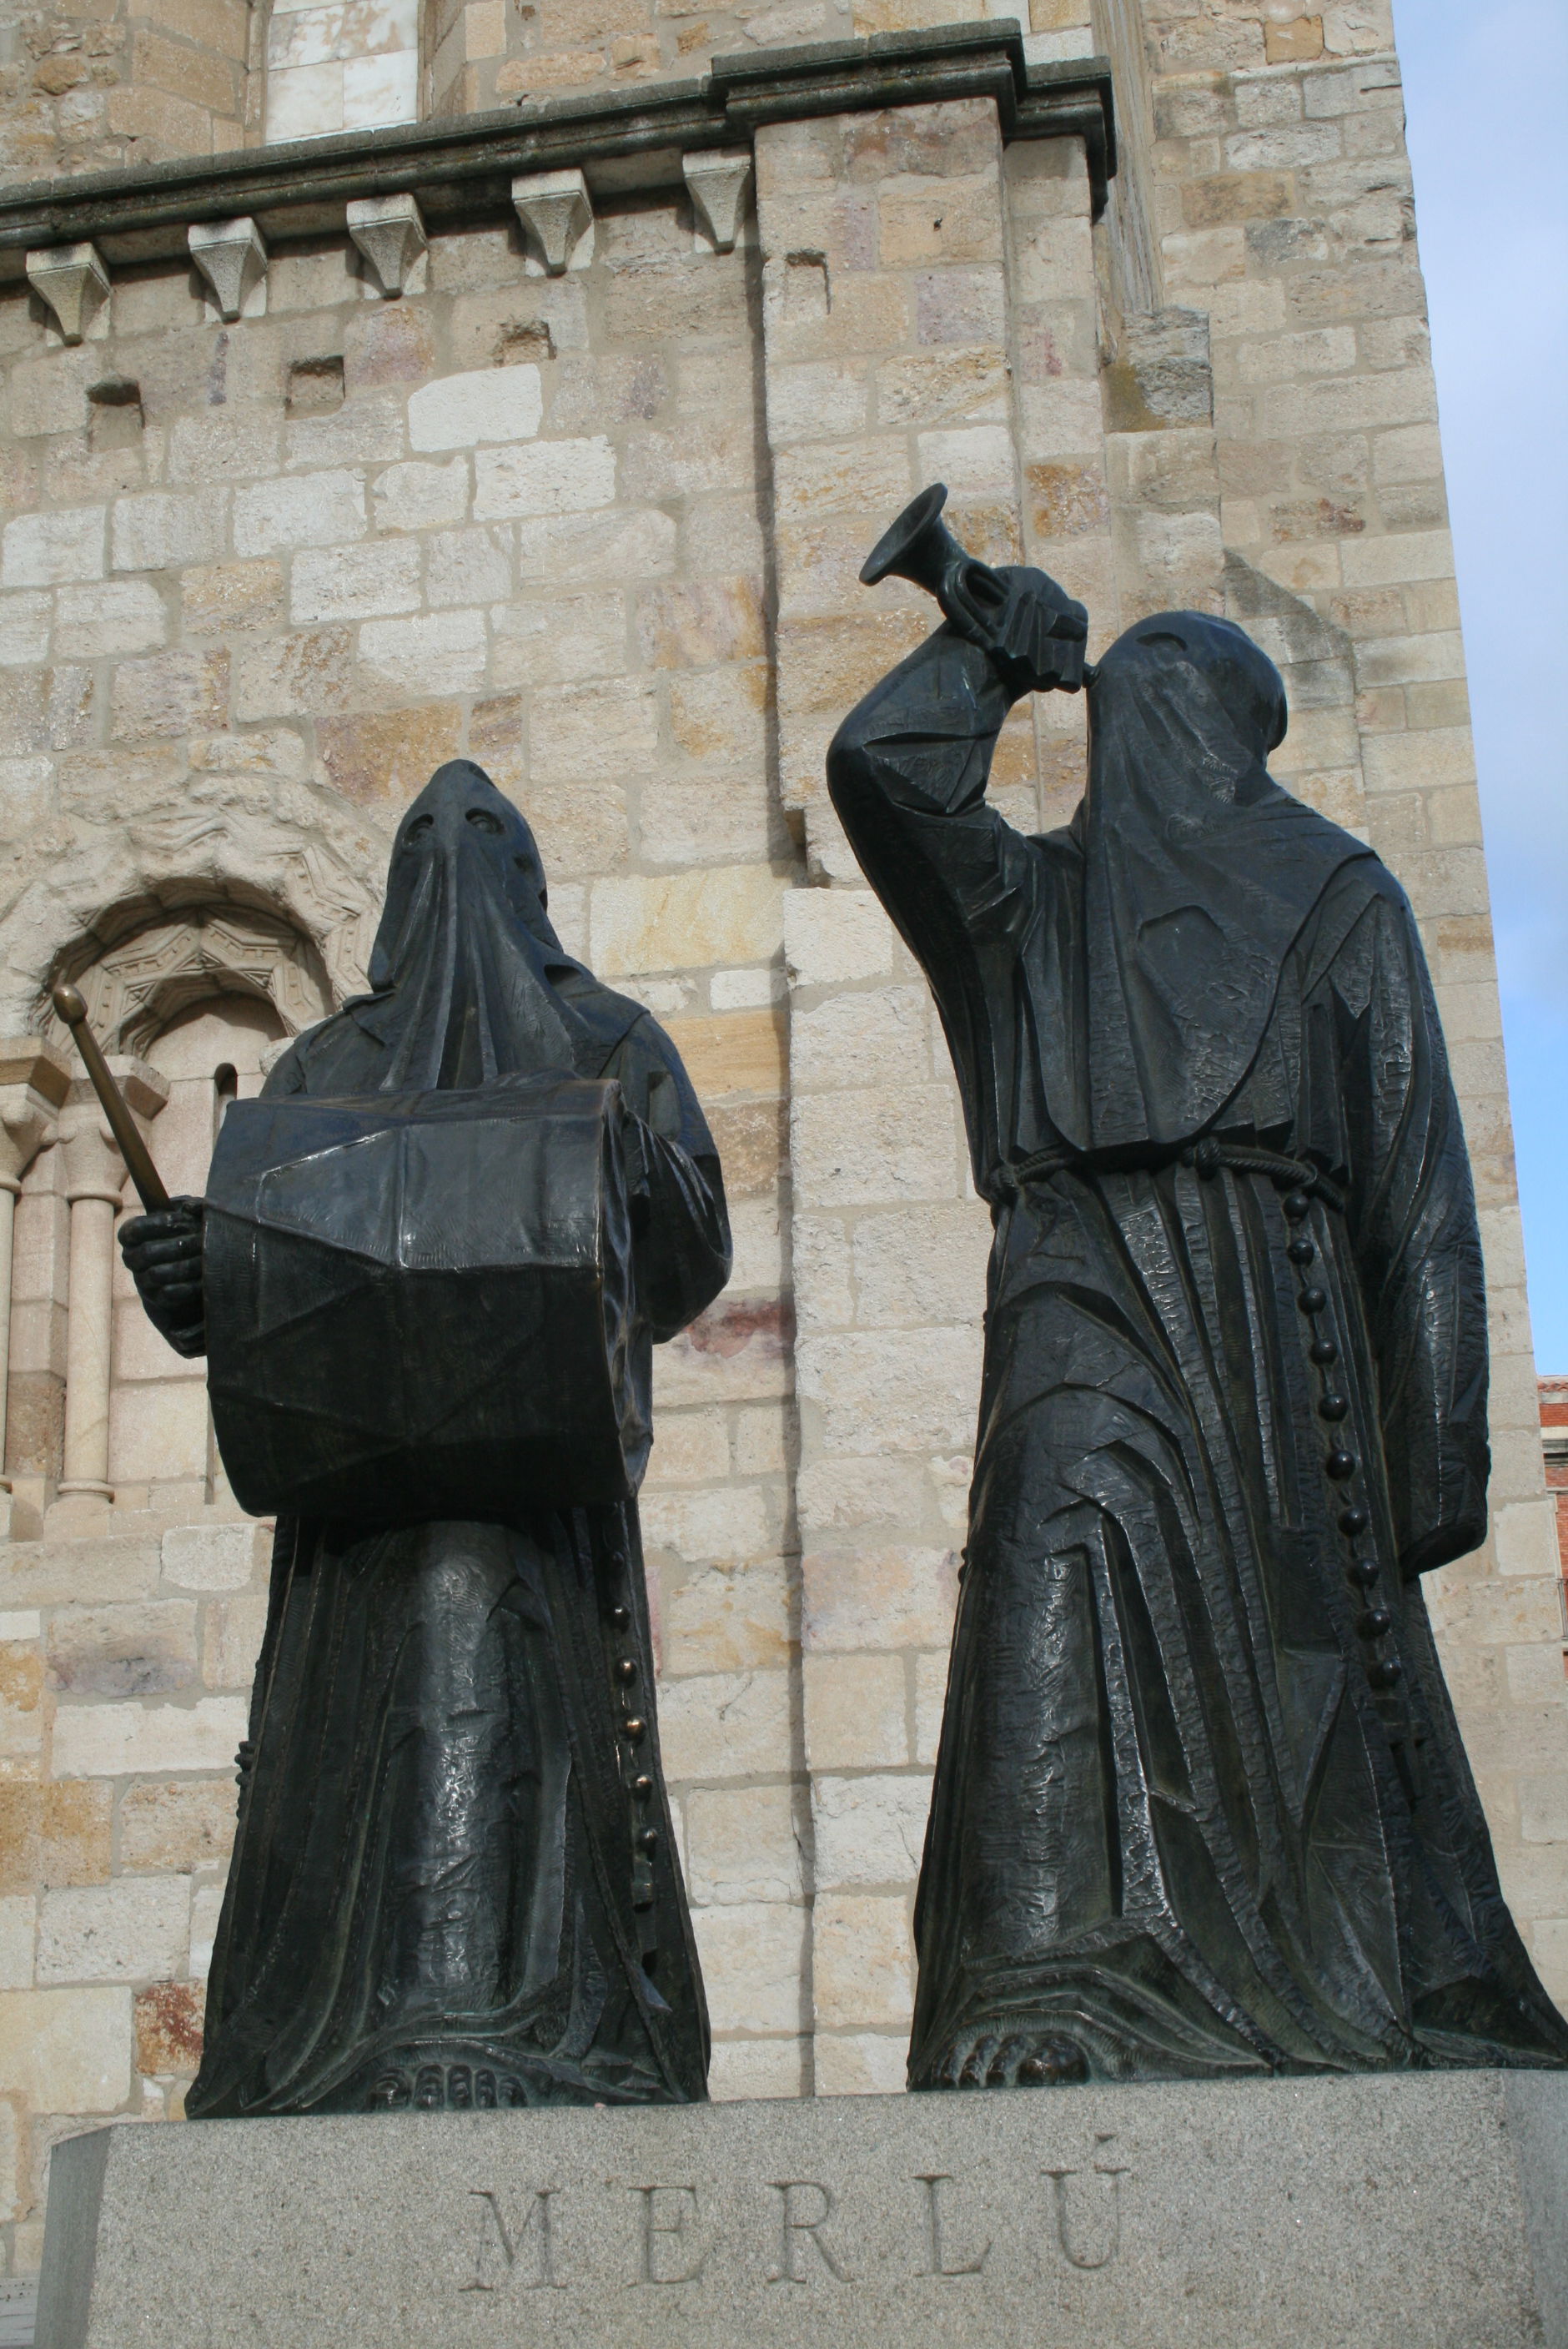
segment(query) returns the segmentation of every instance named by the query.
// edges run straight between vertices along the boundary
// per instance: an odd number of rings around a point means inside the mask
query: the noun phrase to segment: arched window
[[[90,1500],[113,1496],[129,1506],[198,1505],[214,1495],[217,1475],[201,1362],[180,1359],[149,1324],[113,1243],[116,1220],[139,1209],[120,1157],[84,1078],[77,1077],[51,1128],[38,1119],[39,1152],[19,1173],[13,1261],[6,1449],[12,1472]],[[155,1162],[170,1193],[201,1194],[222,1117],[232,1101],[254,1096],[284,1041],[327,1014],[334,991],[317,950],[296,928],[270,912],[225,904],[184,906],[103,947],[88,961],[79,947],[57,969],[82,989],[91,1023],[145,1128]],[[46,1024],[50,1042],[65,1049],[67,1034],[57,1019]]]
[[[418,0],[273,0],[267,36],[263,134],[266,144],[414,120],[418,112]]]
[[[289,1033],[274,1002],[226,991],[192,1003],[143,1047],[143,1058],[168,1082],[168,1099],[150,1129],[150,1139],[160,1174],[171,1194],[201,1195],[223,1112],[231,1100],[254,1097],[277,1046]],[[115,1489],[201,1485],[206,1499],[218,1473],[206,1397],[204,1361],[184,1361],[159,1336],[142,1311],[128,1271],[117,1257],[114,1269],[115,1318],[109,1423],[108,1480]]]

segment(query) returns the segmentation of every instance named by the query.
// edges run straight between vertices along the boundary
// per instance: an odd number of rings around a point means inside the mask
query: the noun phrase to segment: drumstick
[[[150,1212],[168,1207],[170,1198],[158,1173],[144,1139],[88,1025],[87,1007],[81,993],[73,986],[62,982],[50,990],[54,1009],[71,1030],[90,1081],[144,1206]]]

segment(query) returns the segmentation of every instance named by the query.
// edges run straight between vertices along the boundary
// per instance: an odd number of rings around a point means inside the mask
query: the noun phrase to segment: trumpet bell
[[[858,574],[861,585],[872,586],[889,575],[902,575],[933,595],[953,556],[962,554],[940,516],[948,494],[945,484],[933,483],[911,502],[878,542]]]

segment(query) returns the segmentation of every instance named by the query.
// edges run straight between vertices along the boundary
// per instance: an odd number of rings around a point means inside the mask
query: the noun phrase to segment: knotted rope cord
[[[1222,1169],[1268,1175],[1280,1189],[1300,1189],[1339,1215],[1345,1212],[1344,1194],[1308,1162],[1268,1151],[1225,1143],[1207,1137],[1191,1146],[1109,1168],[1088,1155],[1058,1147],[1037,1151],[1000,1166],[994,1180],[995,1194],[1002,1199],[1015,1199],[1025,1185],[1068,1169],[1082,1173],[1158,1170],[1162,1165],[1177,1164],[1192,1168],[1202,1179],[1210,1180]]]

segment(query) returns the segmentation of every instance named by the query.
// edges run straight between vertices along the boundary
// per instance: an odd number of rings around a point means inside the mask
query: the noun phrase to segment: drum
[[[398,1525],[445,1519],[511,1519],[536,1507],[614,1503],[635,1494],[649,1452],[651,1343],[636,1307],[624,1149],[629,1119],[616,1084],[546,1075],[470,1091],[336,1099],[297,1096],[235,1102],[225,1118],[209,1176],[204,1245],[209,1383],[218,1447],[233,1490],[244,1509]]]

